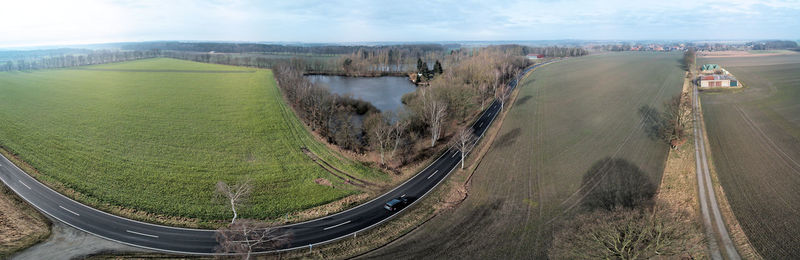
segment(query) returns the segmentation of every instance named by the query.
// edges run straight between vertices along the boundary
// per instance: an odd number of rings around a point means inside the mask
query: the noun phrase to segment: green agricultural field
[[[416,231],[371,256],[389,258],[402,255],[406,258],[501,259],[545,259],[555,226],[597,197],[595,192],[599,190],[650,188],[652,193],[659,185],[669,147],[665,144],[650,137],[639,110],[644,106],[661,110],[664,100],[681,92],[684,73],[679,66],[680,54],[648,53],[621,53],[574,58],[546,66],[533,72],[521,85],[520,93],[492,145],[475,172],[467,199],[455,210],[441,214]],[[604,183],[593,181],[612,175],[624,176],[626,182],[615,183],[611,178]]]
[[[746,87],[741,91],[702,94],[701,99],[711,153],[717,174],[733,211],[748,238],[757,251],[766,259],[800,259],[800,171],[800,55],[729,58],[699,59],[697,63],[718,63],[736,76]]]
[[[109,204],[163,215],[215,220],[231,218],[229,207],[221,200],[215,200],[214,188],[217,181],[235,182],[246,177],[253,178],[254,191],[242,213],[245,218],[271,218],[323,204],[360,192],[344,185],[308,158],[299,148],[305,146],[335,166],[360,178],[379,181],[389,179],[384,174],[355,162],[341,158],[314,140],[283,101],[270,70],[207,64],[170,59],[150,59],[130,62],[68,69],[0,73],[0,144],[15,153],[44,174],[38,178],[53,183],[62,184],[87,196],[81,200],[93,205]],[[335,188],[315,184],[315,178],[326,178],[335,182]]]

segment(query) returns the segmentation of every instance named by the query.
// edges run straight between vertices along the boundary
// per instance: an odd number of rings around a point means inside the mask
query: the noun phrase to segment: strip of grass
[[[15,253],[47,239],[50,235],[50,221],[29,205],[12,191],[4,185],[0,185],[0,259],[4,259]]]
[[[214,198],[214,183],[218,181],[235,182],[247,177],[254,179],[254,190],[249,205],[240,212],[244,218],[273,218],[326,203],[360,192],[342,184],[335,184],[333,188],[315,184],[313,179],[331,176],[301,152],[300,147],[306,146],[338,167],[364,179],[382,181],[389,180],[383,173],[333,153],[309,134],[284,102],[276,85],[271,71],[168,59],[151,59],[88,67],[102,69],[146,70],[147,72],[80,70],[65,69],[24,72],[0,72],[0,143],[40,171],[38,178],[79,192],[81,200],[93,205],[109,204],[163,215],[213,220],[228,219],[231,214],[222,201]],[[152,72],[157,70],[236,71],[256,71],[252,73],[204,73]]]

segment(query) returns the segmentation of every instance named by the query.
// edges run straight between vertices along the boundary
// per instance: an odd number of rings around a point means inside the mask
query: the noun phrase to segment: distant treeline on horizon
[[[417,60],[421,59],[432,64],[436,60],[440,60],[447,65],[452,65],[447,56],[465,52],[472,53],[481,48],[460,46],[460,44],[412,44],[369,46],[357,45],[350,46],[330,45],[306,46],[247,43],[175,42],[152,42],[105,44],[90,46],[97,49],[62,48],[56,49],[13,51],[0,51],[0,71],[22,71],[91,65],[157,57],[165,57],[211,63],[265,68],[269,68],[280,62],[291,62],[303,67],[308,71],[328,71],[339,72],[344,69],[342,65],[348,58],[354,61],[363,60],[368,63],[357,75],[368,75],[384,73],[406,73],[412,70]],[[579,47],[560,47],[556,46],[534,47],[511,44],[493,46],[509,54],[524,56],[530,54],[539,54],[549,57],[583,56],[589,52]]]

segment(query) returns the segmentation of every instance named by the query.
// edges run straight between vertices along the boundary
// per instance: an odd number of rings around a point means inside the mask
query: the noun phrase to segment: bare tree
[[[670,144],[673,149],[676,149],[679,143],[684,139],[689,136],[689,131],[685,128],[687,128],[688,123],[692,121],[691,112],[691,96],[687,93],[683,93],[673,97],[665,103],[665,109],[663,113],[663,124],[661,136],[664,140]]]
[[[394,143],[392,151],[390,157],[393,158],[399,146],[402,142],[407,128],[409,124],[409,120],[397,118],[393,125],[392,130],[392,139]]]
[[[291,232],[268,226],[264,223],[253,220],[241,220],[226,227],[218,229],[216,233],[216,238],[218,243],[217,252],[222,253],[232,253],[241,254],[243,259],[250,259],[252,253],[273,250],[289,244],[292,236]]]
[[[434,98],[432,98],[426,102],[425,113],[426,113],[425,118],[430,127],[431,135],[431,147],[435,146],[435,142],[439,139],[441,133],[441,129],[446,117],[447,111],[447,104],[444,102]]]
[[[252,189],[251,180],[247,178],[233,185],[229,185],[222,181],[217,182],[216,186],[216,190],[219,195],[225,196],[229,203],[233,212],[233,216],[231,224],[234,224],[238,216],[236,208],[238,205],[245,201],[247,197],[250,193]]]
[[[515,82],[515,86],[519,86],[519,84],[523,76],[522,71],[522,69],[518,68],[516,68],[512,70],[512,74],[514,78]]]
[[[476,137],[471,127],[466,127],[458,132],[454,141],[454,146],[461,154],[461,169],[464,169],[465,159],[468,153],[474,148]]]
[[[675,209],[659,201],[654,209],[638,209],[616,208],[612,210],[598,210],[578,215],[565,223],[555,233],[551,247],[548,251],[548,256],[553,259],[666,259],[691,258],[694,254],[702,251],[703,245],[703,234],[695,225],[688,224],[693,221],[689,213],[679,209]]]
[[[511,94],[511,89],[509,86],[505,85],[500,87],[496,89],[495,95],[496,99],[500,102],[501,106],[501,112],[504,108],[504,105],[506,101],[507,101]]]
[[[383,113],[373,113],[366,119],[364,124],[367,128],[369,132],[370,142],[377,151],[378,149],[380,156],[380,163],[385,165],[385,153],[388,149],[390,145],[392,136],[393,128],[389,121],[388,116]]]

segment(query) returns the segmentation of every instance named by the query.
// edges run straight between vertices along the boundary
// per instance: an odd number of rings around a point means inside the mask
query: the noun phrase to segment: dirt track
[[[702,118],[699,108],[699,102],[697,89],[696,85],[693,91],[694,129],[696,168],[698,183],[700,204],[704,225],[706,229],[712,259],[723,259],[722,251],[723,252],[727,259],[741,259],[729,234],[721,215],[711,179],[705,147],[705,142]],[[721,242],[721,250],[718,242]]]

